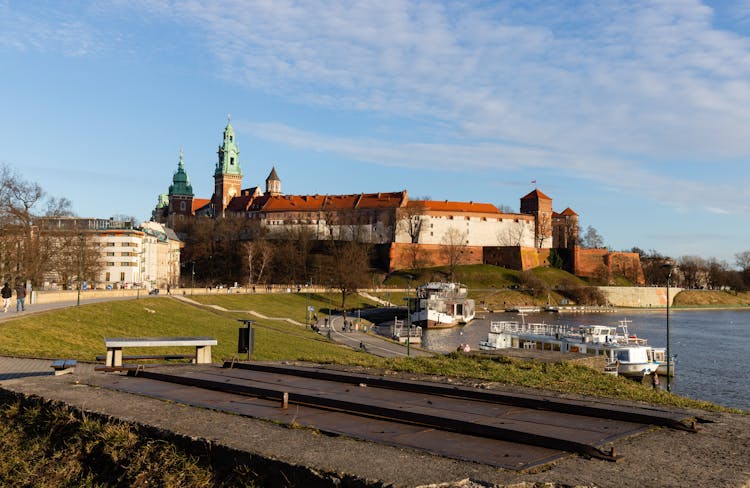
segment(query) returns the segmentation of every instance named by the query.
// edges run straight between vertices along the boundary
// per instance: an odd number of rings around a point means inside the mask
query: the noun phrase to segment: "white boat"
[[[627,320],[622,320],[619,326],[589,325],[573,326],[538,323],[529,324],[510,321],[491,322],[489,334],[485,341],[480,342],[480,349],[487,350],[510,348],[534,349],[606,356],[607,372],[614,372],[626,376],[643,376],[657,371],[661,364],[654,359],[653,348],[647,345],[647,341],[628,333]]]
[[[417,297],[409,299],[410,310],[415,310],[411,315],[412,324],[427,328],[445,328],[468,323],[475,318],[475,303],[473,299],[467,298],[468,290],[464,285],[457,283],[430,282],[417,288]]]

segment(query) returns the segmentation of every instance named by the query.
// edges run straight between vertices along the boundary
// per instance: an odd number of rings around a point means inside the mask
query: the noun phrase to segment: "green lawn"
[[[613,377],[584,367],[567,364],[550,364],[508,359],[493,359],[455,354],[433,358],[412,358],[382,359],[338,345],[304,327],[283,321],[257,320],[255,327],[255,352],[253,360],[293,360],[362,366],[387,371],[402,371],[470,379],[471,383],[489,381],[597,396],[639,400],[660,404],[700,408],[720,408],[705,402],[696,401],[659,391],[623,378]],[[236,318],[248,318],[245,312],[224,312],[184,303],[172,298],[161,297],[100,303],[30,315],[0,323],[0,355],[57,358],[63,357],[90,360],[105,352],[103,337],[196,336],[210,336],[218,339],[218,346],[214,348],[214,362],[235,356],[239,324]],[[215,303],[230,309],[245,310],[252,307],[261,313],[272,311],[269,315],[304,318],[305,297],[294,294],[273,294],[269,295],[232,295],[199,297],[209,303]],[[141,352],[154,353],[153,348]],[[138,354],[135,348],[127,353]]]
[[[316,314],[320,317],[328,313],[329,309],[339,310],[341,297],[340,293],[285,293],[273,293],[271,294],[231,294],[199,295],[188,297],[200,303],[220,306],[228,310],[251,310],[269,317],[284,317],[293,319],[301,323],[305,323],[307,306],[312,306]],[[376,304],[358,295],[350,295],[347,299],[347,309],[370,307],[376,306]]]
[[[90,361],[105,352],[103,338],[109,337],[194,336],[208,336],[218,339],[218,345],[213,349],[214,362],[236,355],[239,325],[235,318],[248,318],[246,314],[224,313],[190,305],[169,298],[148,298],[146,299],[98,303],[33,315],[0,323],[0,355],[58,358],[63,357]],[[292,324],[258,320],[255,329],[255,358],[271,360],[293,359],[326,362],[350,360],[361,354],[330,342],[318,334]],[[154,349],[139,350],[133,347],[125,354],[154,353]],[[185,352],[185,349],[164,349],[165,352]],[[285,311],[279,315],[287,315]]]

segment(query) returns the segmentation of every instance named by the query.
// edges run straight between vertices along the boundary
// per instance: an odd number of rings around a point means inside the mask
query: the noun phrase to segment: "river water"
[[[670,312],[670,347],[672,354],[676,356],[676,374],[671,387],[673,392],[677,394],[750,411],[750,381],[747,376],[750,371],[750,310],[707,311],[703,310],[672,310]],[[630,333],[646,339],[650,345],[666,347],[666,313],[662,310],[598,314],[526,314],[525,321],[572,325],[586,324],[615,325],[627,318]],[[423,347],[432,351],[447,352],[455,350],[458,345],[466,343],[473,349],[478,349],[479,342],[487,337],[490,320],[520,320],[518,314],[503,313],[490,315],[487,320],[476,320],[464,327],[423,331]]]

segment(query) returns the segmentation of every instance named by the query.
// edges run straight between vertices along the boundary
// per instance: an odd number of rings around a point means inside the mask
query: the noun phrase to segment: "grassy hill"
[[[470,297],[474,299],[480,307],[492,310],[502,309],[508,306],[519,306],[546,305],[549,301],[553,304],[560,304],[566,297],[557,290],[565,284],[570,285],[588,286],[585,281],[561,269],[546,267],[532,268],[531,273],[547,285],[550,289],[550,294],[536,297],[524,290],[520,289],[520,278],[521,272],[491,265],[464,265],[456,267],[456,280],[466,285],[469,289]],[[384,283],[387,286],[405,287],[410,283],[412,287],[431,281],[445,281],[449,279],[448,267],[436,267],[417,270],[403,270],[397,271],[388,276]],[[413,277],[410,281],[407,276]]]
[[[249,309],[273,311],[275,316],[297,318],[304,313],[304,294],[260,295],[225,295],[205,297],[205,301],[238,311],[221,311],[202,306],[187,304],[173,298],[163,297],[98,303],[26,316],[0,323],[0,355],[55,358],[68,357],[90,361],[105,352],[103,337],[196,336],[211,336],[219,341],[213,351],[215,363],[236,354],[238,318],[247,318]],[[382,371],[400,371],[409,373],[448,376],[483,381],[494,381],[523,386],[598,396],[631,399],[671,405],[701,408],[720,408],[705,402],[700,402],[657,391],[621,377],[612,377],[585,367],[568,364],[539,363],[508,358],[489,358],[459,354],[435,357],[383,359],[336,344],[302,326],[276,320],[257,320],[255,327],[255,351],[253,360],[294,360],[372,368]],[[134,348],[127,353],[138,354],[138,349]],[[154,353],[153,349],[146,349],[144,353]]]
[[[735,307],[750,306],[750,292],[741,292],[737,293],[733,292],[712,290],[683,290],[674,297],[674,305],[677,307]]]

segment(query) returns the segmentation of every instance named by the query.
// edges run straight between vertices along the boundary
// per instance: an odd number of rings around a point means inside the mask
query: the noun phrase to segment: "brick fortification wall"
[[[446,246],[433,244],[392,243],[390,247],[389,260],[389,271],[412,268],[412,247],[416,245],[418,254],[418,260],[423,267],[445,266],[449,264],[449,257],[446,251]],[[483,264],[483,248],[480,246],[467,246],[462,249],[461,257],[458,264]]]
[[[521,271],[549,264],[550,249],[543,249],[527,247],[511,246],[500,246],[496,247],[484,247],[484,263]]]
[[[586,277],[594,277],[603,265],[611,274],[619,274],[625,276],[638,285],[645,281],[638,253],[610,252],[606,249],[584,249],[576,247],[572,250],[573,260],[572,273],[577,276]],[[510,246],[499,246],[487,247],[473,246],[464,248],[460,264],[489,264],[522,271],[541,266],[548,266],[551,249],[542,249],[530,247]],[[412,248],[416,246],[420,267],[447,266],[449,260],[444,246],[431,244],[391,243],[389,251],[389,271],[412,268]]]
[[[606,267],[610,274],[618,274],[626,277],[635,283],[641,285],[645,283],[645,279],[640,261],[640,256],[636,253],[614,252],[610,252],[606,249],[583,249],[577,246],[573,251],[573,274],[582,277],[593,277],[602,266]]]

